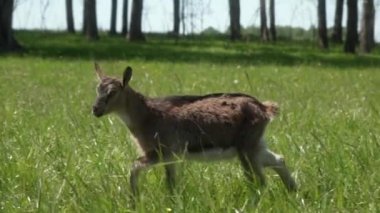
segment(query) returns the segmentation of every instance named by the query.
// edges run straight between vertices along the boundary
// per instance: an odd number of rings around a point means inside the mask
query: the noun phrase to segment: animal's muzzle
[[[95,105],[94,105],[92,109],[93,115],[97,117],[101,117],[104,113],[104,110],[103,110],[99,107]]]

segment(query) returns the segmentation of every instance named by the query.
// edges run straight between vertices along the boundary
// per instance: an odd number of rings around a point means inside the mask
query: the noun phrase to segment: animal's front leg
[[[175,184],[176,175],[175,170],[175,165],[173,164],[167,164],[166,166],[165,164],[166,178],[168,187],[171,193],[173,193],[174,192]]]
[[[158,156],[156,152],[149,152],[151,153],[147,153],[146,155],[139,158],[134,161],[132,167],[130,175],[130,184],[132,192],[132,195],[135,196],[138,194],[138,177],[140,172],[144,169],[146,169],[155,164],[158,162]]]

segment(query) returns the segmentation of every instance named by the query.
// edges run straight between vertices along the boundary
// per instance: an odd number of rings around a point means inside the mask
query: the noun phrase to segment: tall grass
[[[380,74],[378,70],[380,56],[376,54],[369,56],[347,56],[334,49],[327,53],[316,50],[312,44],[281,43],[265,46],[253,43],[230,43],[220,40],[185,40],[177,42],[160,38],[151,38],[147,44],[129,44],[120,39],[103,39],[97,43],[87,43],[78,36],[21,32],[17,35],[30,52],[0,57],[0,116],[1,120],[0,167],[0,212],[26,212],[30,211],[55,212],[132,212],[128,179],[131,163],[138,155],[125,126],[116,118],[112,116],[97,119],[91,115],[91,106],[95,96],[96,80],[93,69],[93,59],[98,60],[106,72],[119,77],[126,65],[131,65],[135,71],[131,83],[134,88],[150,96],[162,96],[172,94],[202,94],[214,92],[242,92],[251,94],[262,100],[274,100],[280,104],[281,113],[268,128],[267,136],[269,147],[284,155],[299,185],[299,192],[291,194],[287,193],[279,179],[272,171],[267,170],[268,186],[263,189],[246,182],[237,160],[211,163],[186,162],[179,164],[179,183],[173,195],[166,190],[163,167],[158,166],[142,174],[140,184],[141,195],[135,211],[144,212],[331,212],[339,211],[376,212],[380,209],[379,149],[380,145]]]

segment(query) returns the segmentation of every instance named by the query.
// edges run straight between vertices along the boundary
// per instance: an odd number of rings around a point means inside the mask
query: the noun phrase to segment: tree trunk
[[[96,1],[94,0],[84,0],[84,15],[85,21],[84,19],[85,33],[87,39],[91,40],[95,40],[99,39],[97,26],[96,11]]]
[[[144,41],[145,39],[145,37],[142,32],[142,18],[143,4],[143,0],[133,0],[132,5],[132,12],[130,28],[129,36],[129,40],[132,41]]]
[[[332,41],[338,43],[342,43],[342,26],[343,10],[343,6],[344,0],[336,0],[336,5],[334,23],[333,32],[331,38]]]
[[[181,9],[181,16],[182,30],[182,34],[184,35],[186,34],[186,30],[185,15],[185,5],[187,5],[187,4],[186,0],[182,0]]]
[[[230,39],[233,41],[241,39],[240,24],[240,0],[229,0],[229,4],[230,22]]]
[[[374,32],[375,14],[374,1],[372,0],[363,0],[363,10],[361,23],[360,42],[360,51],[364,53],[370,53],[373,48],[375,44],[374,41]]]
[[[174,14],[173,21],[174,19],[173,31],[173,35],[176,37],[180,36],[179,35],[180,18],[180,0],[173,0],[173,8],[174,6],[173,10]]]
[[[122,34],[123,36],[127,36],[128,30],[128,6],[129,2],[128,0],[124,0],[123,3],[122,21]]]
[[[270,0],[270,32],[272,41],[276,41],[277,39],[276,29],[275,24],[275,0]]]
[[[13,35],[12,26],[13,4],[14,6],[13,0],[0,0],[0,50],[10,51],[14,50],[18,50],[22,48],[21,47],[17,41],[15,39]]]
[[[67,31],[70,33],[75,33],[74,21],[73,14],[72,0],[66,0],[66,13],[67,27]]]
[[[268,41],[269,39],[269,32],[267,26],[266,8],[266,0],[260,0],[260,22],[261,20],[260,28],[260,32],[261,40],[264,41]]]
[[[116,35],[116,25],[117,9],[117,0],[112,0],[111,9],[111,17],[110,28],[109,35]]]
[[[87,21],[87,10],[85,6],[83,8],[83,17],[82,30],[82,34],[85,35],[86,35],[86,31],[87,25],[86,27]]]
[[[327,49],[328,47],[327,31],[326,22],[326,1],[324,0],[318,0],[318,35],[319,47],[322,49]]]
[[[347,16],[347,29],[346,38],[344,46],[344,52],[349,53],[355,53],[355,49],[358,39],[357,24],[358,26],[358,9],[357,0],[347,0],[347,7],[348,11]]]

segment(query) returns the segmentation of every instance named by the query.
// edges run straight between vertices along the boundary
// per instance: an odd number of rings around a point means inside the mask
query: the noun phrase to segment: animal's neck
[[[142,124],[146,118],[148,114],[149,109],[146,103],[146,97],[132,89],[133,88],[128,87],[125,92],[124,94],[123,101],[124,102],[123,106],[117,113],[119,116],[131,130],[132,130],[136,128]]]

